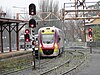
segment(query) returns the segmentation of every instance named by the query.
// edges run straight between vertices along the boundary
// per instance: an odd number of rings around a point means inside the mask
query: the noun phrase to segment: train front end
[[[57,56],[59,53],[59,49],[58,45],[56,41],[57,37],[56,30],[52,28],[44,28],[46,29],[41,29],[40,31],[40,35],[39,39],[40,37],[39,41],[40,41],[39,45],[40,55],[44,57],[53,56]]]

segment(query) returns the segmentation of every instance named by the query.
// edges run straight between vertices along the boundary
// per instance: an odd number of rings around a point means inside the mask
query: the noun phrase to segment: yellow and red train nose
[[[46,55],[50,55],[54,53],[54,49],[42,49],[43,53]]]
[[[59,52],[58,47],[58,46],[55,42],[55,44],[51,46],[46,46],[48,47],[41,45],[40,46],[40,53],[44,54],[45,55],[51,55],[55,53],[58,53]]]

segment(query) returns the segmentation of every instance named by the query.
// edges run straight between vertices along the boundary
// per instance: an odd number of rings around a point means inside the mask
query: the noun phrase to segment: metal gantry
[[[86,3],[97,3],[95,2],[85,2],[85,0],[79,1],[81,0],[75,0],[75,2],[68,3],[64,3],[64,8],[62,13],[64,18],[64,20],[78,20],[91,19],[99,19],[100,17],[100,16],[98,16],[100,14],[96,14],[98,15],[96,16],[86,17],[85,14],[87,12],[100,12],[100,9],[87,9]],[[68,10],[70,9],[66,9],[66,5],[69,4],[70,4],[70,7],[72,7],[71,4],[74,4],[73,8],[74,6],[74,9]],[[64,17],[69,14],[68,13],[76,13],[74,14],[75,16],[73,17]],[[82,13],[83,13],[80,17],[79,15],[80,11]],[[78,8],[81,7],[81,9]],[[76,16],[76,15],[77,15],[78,16]]]
[[[86,33],[85,22],[86,20],[95,19],[100,19],[100,17],[98,13],[97,16],[93,16],[87,17],[85,14],[89,12],[100,12],[100,9],[87,9],[86,3],[85,0],[80,0],[82,1],[78,0],[73,0],[75,1],[71,3],[64,3],[64,8],[62,13],[63,15],[62,14],[62,19],[67,20],[83,20],[84,27],[83,34],[84,32],[83,39],[84,43],[86,40]],[[68,5],[68,4],[72,7],[73,7],[75,8],[70,10],[68,9],[66,9],[66,5]],[[72,17],[70,17],[66,16],[70,13],[75,15]],[[93,3],[91,2],[86,2],[89,3]],[[79,15],[81,12],[81,16]],[[81,8],[82,9],[79,8],[80,6]],[[97,2],[92,2],[95,3]],[[72,5],[73,3],[73,6]]]

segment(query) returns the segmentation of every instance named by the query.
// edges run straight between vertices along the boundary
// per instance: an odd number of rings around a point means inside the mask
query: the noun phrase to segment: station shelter
[[[11,46],[12,42],[10,41],[13,39],[10,39],[14,36],[11,36],[12,31],[15,31],[16,37],[15,35],[16,39],[15,38],[16,42],[16,50],[19,51],[19,31],[29,22],[22,20],[13,19],[5,18],[0,18],[0,52],[3,53],[4,51],[4,50],[3,46],[4,48],[3,44],[4,46],[3,42],[4,44],[3,33],[5,29],[8,33],[9,41],[8,46],[9,44],[9,52],[12,52],[12,47]],[[21,24],[22,24],[22,25],[21,26]]]

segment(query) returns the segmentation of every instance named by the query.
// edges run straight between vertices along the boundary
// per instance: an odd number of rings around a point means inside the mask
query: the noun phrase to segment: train
[[[64,32],[62,30],[54,26],[52,27],[43,27],[38,30],[38,34],[39,48],[40,56],[45,57],[57,56],[64,52],[64,37],[65,39]]]

